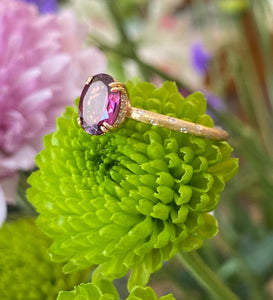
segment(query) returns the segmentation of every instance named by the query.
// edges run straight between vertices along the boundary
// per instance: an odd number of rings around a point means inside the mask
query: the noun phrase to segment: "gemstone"
[[[103,134],[101,127],[103,124],[105,122],[111,126],[115,123],[119,113],[121,101],[120,91],[115,91],[111,92],[111,88],[109,84],[115,81],[110,75],[106,74],[98,74],[94,76],[93,75],[92,79],[87,81],[82,92],[80,97],[79,108],[79,114],[80,122],[82,127],[88,134],[95,135],[99,135]]]

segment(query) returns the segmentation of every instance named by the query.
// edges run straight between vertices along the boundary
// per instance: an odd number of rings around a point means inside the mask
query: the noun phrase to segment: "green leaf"
[[[193,251],[201,247],[203,243],[203,239],[200,236],[196,235],[190,235],[181,242],[180,249],[187,252],[189,251]]]
[[[153,210],[154,203],[151,201],[146,199],[141,199],[139,202],[138,206],[137,204],[137,210],[142,214],[146,216],[150,216],[150,215]]]
[[[157,185],[156,182],[156,176],[149,174],[139,175],[139,179],[141,183],[142,184],[143,184],[152,188],[155,189]]]
[[[237,158],[230,158],[232,159],[222,161],[209,168],[208,171],[213,173],[219,176],[223,176],[223,177],[225,181],[229,181],[232,177],[234,177],[238,170],[239,164],[239,162]]]
[[[134,214],[138,214],[137,208],[137,201],[133,199],[130,197],[122,197],[120,202],[118,203],[122,210],[129,213]]]
[[[187,101],[185,102],[190,102],[197,110],[199,115],[202,115],[206,113],[206,109],[207,107],[206,102],[207,102],[204,96],[201,92],[196,92],[190,95],[185,99]]]
[[[175,233],[172,227],[168,222],[164,221],[163,223],[164,225],[163,229],[157,236],[157,241],[154,246],[156,248],[162,248],[168,244],[171,239],[175,236]]]
[[[137,267],[133,268],[130,276],[128,282],[128,290],[131,291],[136,286],[145,286],[148,282],[150,277],[150,273],[144,263],[143,263]],[[134,293],[133,295],[135,295]]]
[[[98,288],[99,287],[103,294],[108,294],[113,296],[114,298],[112,299],[119,299],[119,296],[117,291],[113,283],[108,280],[104,279],[101,279],[97,284]]]
[[[128,234],[132,237],[139,237],[143,238],[143,239],[151,234],[153,229],[153,222],[151,217],[146,217],[142,222],[136,225],[130,230]]]
[[[120,238],[126,231],[126,229],[119,225],[115,224],[109,224],[100,229],[99,234],[105,239],[110,239]]]
[[[152,217],[163,220],[167,220],[169,218],[170,208],[168,205],[163,204],[159,202],[153,207],[153,212],[151,214]]]
[[[180,156],[184,163],[190,163],[194,157],[194,153],[192,149],[189,147],[181,147],[179,150],[180,154],[181,152]]]
[[[179,192],[179,197],[176,198],[175,201],[177,205],[181,205],[189,202],[191,198],[192,194],[192,188],[190,186],[184,185],[180,185],[178,192]]]
[[[157,271],[162,268],[163,262],[163,254],[161,250],[159,249],[154,249],[147,257],[145,264],[150,273],[152,273]]]
[[[156,142],[152,142],[147,148],[147,154],[149,158],[150,159],[154,160],[157,159],[161,159],[166,153],[162,144]]]
[[[95,283],[80,284],[79,286],[75,286],[73,291],[67,292],[60,292],[58,296],[57,300],[90,300],[88,299],[97,300],[119,300],[119,296],[117,291],[115,287],[111,281],[104,279],[102,279]]]
[[[141,218],[141,216],[128,214],[120,212],[116,213],[114,213],[111,218],[111,219],[115,224],[127,227],[130,227],[139,222]]]
[[[73,300],[75,299],[75,295],[71,294],[71,292],[61,291],[63,292],[60,292],[57,298],[57,300]]]
[[[198,231],[201,236],[205,238],[211,238],[217,234],[218,232],[218,223],[215,217],[211,215],[206,213],[207,214],[200,214],[198,220],[199,228],[198,226]]]
[[[198,116],[195,122],[198,124],[199,124],[203,125],[207,127],[211,127],[212,128],[214,124],[214,123],[211,117],[208,115],[203,114],[203,115]]]
[[[167,204],[173,201],[174,195],[174,191],[170,188],[166,186],[158,186],[156,190],[158,191],[152,195],[155,196],[153,197],[160,199],[162,203]]]
[[[159,300],[175,300],[175,299],[172,294],[168,294],[168,295],[160,297]]]
[[[171,188],[172,188],[175,182],[173,177],[172,177],[170,173],[164,172],[159,172],[157,173],[158,177],[156,180],[156,182],[159,186],[163,186],[163,185],[168,187]]]
[[[125,299],[128,300],[175,300],[175,299],[171,294],[158,298],[152,288],[148,286],[146,287],[135,286],[132,290],[128,298]]]

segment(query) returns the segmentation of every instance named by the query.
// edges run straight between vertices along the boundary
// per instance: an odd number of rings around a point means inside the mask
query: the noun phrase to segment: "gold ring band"
[[[183,120],[168,116],[149,111],[137,108],[131,107],[129,106],[127,110],[126,117],[142,122],[157,126],[163,127],[183,133],[188,133],[193,135],[215,140],[227,140],[229,136],[227,132],[223,130],[214,128],[207,127],[203,125]]]

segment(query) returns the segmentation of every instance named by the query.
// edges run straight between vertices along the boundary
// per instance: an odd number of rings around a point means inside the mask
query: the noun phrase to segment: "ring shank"
[[[183,120],[164,115],[145,110],[137,108],[132,107],[128,106],[126,114],[126,117],[142,122],[178,131],[184,133],[188,133],[197,136],[208,138],[214,140],[227,140],[229,136],[227,132],[223,130],[207,127],[203,125]]]

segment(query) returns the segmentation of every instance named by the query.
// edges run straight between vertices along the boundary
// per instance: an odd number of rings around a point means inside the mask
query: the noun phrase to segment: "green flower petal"
[[[130,287],[146,284],[150,273],[161,267],[164,260],[169,260],[180,250],[191,251],[201,246],[205,238],[210,238],[217,233],[217,220],[208,213],[215,209],[226,181],[234,176],[238,168],[238,161],[230,157],[232,149],[226,142],[211,140],[177,132],[128,119],[117,132],[99,136],[90,136],[77,126],[77,109],[68,107],[65,113],[57,121],[57,131],[45,137],[45,148],[36,158],[39,170],[32,174],[29,181],[32,186],[28,191],[28,197],[40,214],[38,221],[40,228],[54,240],[50,250],[53,260],[66,263],[64,272],[72,272],[92,266],[99,265],[94,275],[97,279],[107,277],[111,279],[124,276],[131,269]],[[206,101],[201,93],[194,93],[184,100],[173,82],[167,82],[158,90],[151,84],[136,80],[127,84],[128,92],[133,106],[188,120],[212,127],[213,123],[210,117],[205,115]],[[142,277],[139,270],[145,270]]]
[[[151,287],[135,287],[132,291],[129,296],[126,300],[175,300],[175,299],[171,294],[158,298],[155,293]]]
[[[114,286],[110,281],[106,280],[99,280],[96,285],[92,283],[84,284],[79,284],[81,285],[75,287],[74,290],[69,292],[65,291],[60,292],[58,296],[57,300],[91,300],[89,299],[96,300],[119,300],[119,297],[117,292]]]
[[[95,283],[81,284],[75,287],[73,291],[63,291],[59,293],[57,300],[114,300],[118,300],[120,299],[116,289],[112,282],[106,279],[102,279]],[[176,300],[171,294],[158,298],[156,294],[151,287],[135,287],[130,294],[125,300]]]

